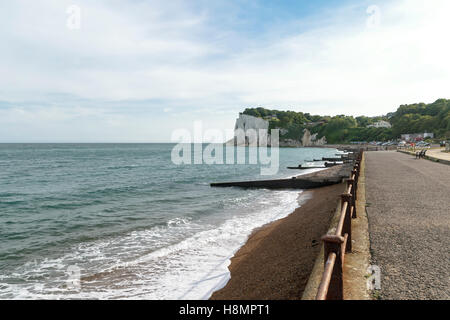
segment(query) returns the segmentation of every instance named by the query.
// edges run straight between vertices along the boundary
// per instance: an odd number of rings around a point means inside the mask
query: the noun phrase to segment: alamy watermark
[[[376,290],[381,290],[381,270],[379,266],[375,265],[370,265],[367,270],[367,275],[368,273],[366,285],[367,285],[367,290],[371,291]]]
[[[173,163],[177,165],[186,164],[192,165],[205,164],[213,165],[234,164],[260,164],[260,175],[273,175],[277,173],[279,169],[279,129],[274,129],[270,130],[270,135],[268,129],[249,129],[223,130],[213,129],[203,130],[203,125],[201,121],[196,121],[192,132],[186,129],[179,129],[174,131],[171,138],[172,142],[179,142],[173,148],[171,154],[171,159]],[[234,137],[228,148],[224,148],[224,141],[227,136],[232,136]],[[241,146],[248,146],[248,158],[246,149]],[[205,148],[205,141],[209,141]]]
[[[81,270],[78,266],[74,265],[71,265],[66,269],[66,273],[68,277],[66,280],[66,288],[69,290],[76,291],[80,291],[81,289]]]
[[[77,30],[81,29],[81,9],[79,6],[75,5],[70,5],[72,6],[67,7],[66,12],[68,16],[66,22],[66,27],[70,30]]]
[[[59,270],[66,276],[61,278],[61,283],[60,281],[61,286],[58,286],[57,290],[67,290],[73,292],[73,291],[77,292],[81,291],[81,268],[76,265],[70,265],[64,270]],[[33,285],[34,292],[39,293],[44,293],[46,286],[48,290],[48,285],[41,282],[38,282]],[[32,263],[37,269],[38,264],[35,259]]]
[[[371,5],[366,9],[366,13],[369,15],[366,21],[366,24],[367,28],[372,29],[376,28],[380,26],[381,18],[381,10],[379,6],[375,5]]]

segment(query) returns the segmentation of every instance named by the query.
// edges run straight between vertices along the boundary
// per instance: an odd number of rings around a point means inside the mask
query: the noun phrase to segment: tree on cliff
[[[329,143],[339,143],[355,141],[385,141],[400,138],[400,135],[406,133],[414,133],[433,132],[437,138],[450,138],[450,100],[440,99],[430,104],[421,103],[408,105],[401,105],[396,111],[385,116],[370,117],[360,116],[355,118],[352,116],[338,115],[333,117],[328,116],[312,115],[300,112],[272,110],[263,108],[246,108],[243,113],[257,117],[266,118],[269,122],[269,129],[278,128],[282,128],[288,131],[280,137],[300,140],[306,127],[312,134],[317,133],[319,138],[325,136]],[[389,121],[392,125],[392,128],[367,128],[367,126],[381,120]]]

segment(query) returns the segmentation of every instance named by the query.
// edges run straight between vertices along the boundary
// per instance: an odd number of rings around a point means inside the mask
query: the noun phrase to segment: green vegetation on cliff
[[[432,132],[439,138],[450,138],[450,100],[440,99],[431,104],[425,104],[423,103],[407,105],[401,105],[389,120],[393,126],[393,133],[396,137],[403,133],[428,132]]]
[[[329,116],[311,115],[308,113],[289,111],[270,110],[263,108],[247,108],[243,113],[268,120],[270,125],[270,129],[276,128],[287,129],[281,132],[281,138],[299,140],[303,133],[303,131],[306,127],[312,134],[317,133],[319,138],[325,136],[329,143],[347,143],[353,141],[385,141],[400,138],[400,135],[406,133],[417,133],[430,132],[434,133],[436,138],[450,138],[450,100],[440,99],[435,102],[430,104],[418,103],[420,104],[402,105],[394,112],[384,116],[372,117],[359,116],[355,118],[352,116],[338,115],[333,117]],[[391,122],[392,128],[382,128],[366,127],[381,120]]]

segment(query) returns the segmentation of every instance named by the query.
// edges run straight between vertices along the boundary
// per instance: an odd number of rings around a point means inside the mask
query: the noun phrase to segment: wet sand
[[[212,295],[211,299],[274,300],[287,300],[300,299],[320,249],[320,237],[326,233],[338,203],[339,196],[344,190],[345,184],[338,184],[309,191],[305,191],[301,194],[302,198],[306,196],[307,200],[291,214],[287,217],[267,225],[253,232],[244,246],[234,256],[229,267],[231,278],[225,287]]]

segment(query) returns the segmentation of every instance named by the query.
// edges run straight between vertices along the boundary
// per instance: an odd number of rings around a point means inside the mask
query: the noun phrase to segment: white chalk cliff
[[[268,133],[269,126],[269,122],[263,119],[248,115],[240,113],[239,117],[236,121],[234,131],[235,129],[235,138],[234,138],[227,142],[227,144],[232,145],[253,145],[258,143],[259,130],[263,129]],[[256,136],[249,135],[245,138],[245,142],[243,141],[237,141],[236,136],[236,130],[242,130],[242,132],[248,133],[248,130],[255,130]],[[264,135],[264,140],[259,141],[259,145],[263,145],[267,143],[267,139],[268,137]]]
[[[269,126],[269,122],[266,120],[256,117],[240,113],[238,119],[236,119],[235,130],[240,129],[244,130],[245,131],[249,129],[260,130],[258,129],[263,129],[268,130]]]
[[[266,145],[270,146],[270,132],[268,132],[269,126],[269,121],[253,116],[240,113],[238,119],[236,119],[235,128],[235,137],[226,143],[228,145],[239,145],[237,146],[258,145]],[[284,139],[280,137],[279,146],[290,147],[299,147],[320,146],[326,144],[327,142],[325,137],[318,139],[318,134],[311,134],[308,129],[304,129],[302,136],[295,139]],[[243,139],[237,139],[236,132],[239,130],[248,134],[248,130],[254,130],[256,134],[254,135],[249,134]],[[267,134],[262,137],[263,140],[257,140],[261,138],[259,135],[259,130],[266,130]],[[282,136],[288,133],[288,129],[281,128],[280,131],[281,136]]]
[[[308,129],[304,129],[304,133],[302,138],[301,139],[302,145],[303,147],[314,146],[319,146],[323,145],[327,143],[325,136],[319,139],[318,138],[318,134],[316,133],[311,135],[310,131]]]

